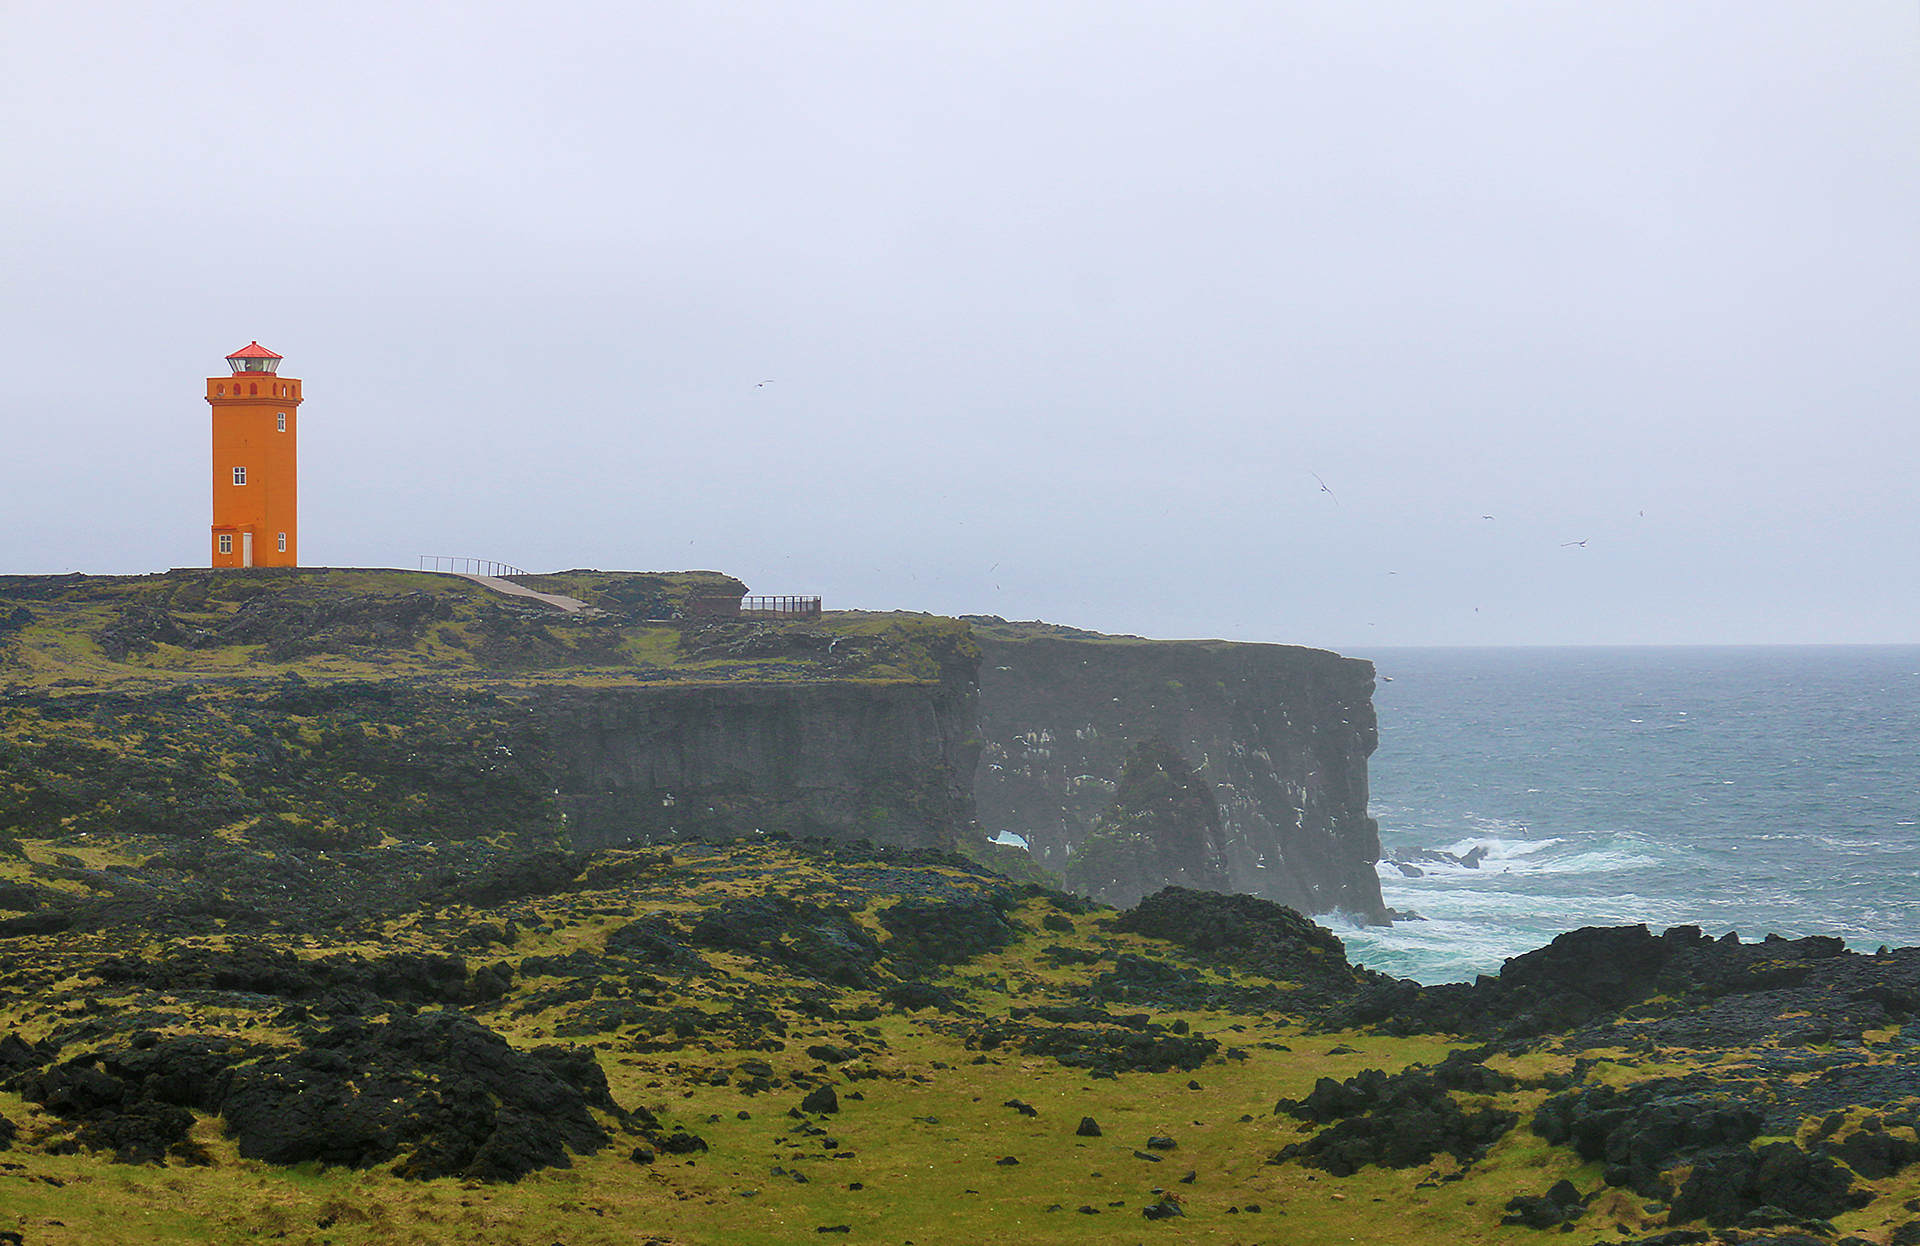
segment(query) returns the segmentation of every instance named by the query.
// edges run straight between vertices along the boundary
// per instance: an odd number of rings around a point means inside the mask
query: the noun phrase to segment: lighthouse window
[[[286,552],[287,548],[287,538],[286,533],[282,532],[278,534],[277,548],[279,552]]]
[[[229,555],[233,552],[233,539],[231,534],[221,534],[218,538],[218,547],[220,554]]]
[[[287,415],[284,413],[277,413],[277,430],[283,433],[287,431]]]
[[[243,466],[237,466],[232,469],[232,483],[236,486],[244,486],[247,482],[247,469]]]
[[[224,396],[224,385],[216,385],[216,396]]]

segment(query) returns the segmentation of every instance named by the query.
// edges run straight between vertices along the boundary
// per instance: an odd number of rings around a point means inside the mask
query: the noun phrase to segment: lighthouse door
[[[253,551],[254,535],[251,531],[242,534],[243,552],[243,560],[242,565],[249,568],[254,566],[254,555]]]

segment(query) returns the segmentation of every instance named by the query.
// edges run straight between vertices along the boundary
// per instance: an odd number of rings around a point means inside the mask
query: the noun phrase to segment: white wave
[[[1336,930],[1346,945],[1349,960],[1397,976],[1411,977],[1428,984],[1453,981],[1471,981],[1477,974],[1497,974],[1504,960],[1537,946],[1526,932],[1509,927],[1457,920],[1431,920],[1395,924],[1392,928],[1366,927]]]
[[[1712,925],[1695,909],[1633,895],[1588,898],[1579,905],[1544,908],[1539,897],[1497,892],[1448,892],[1443,909],[1419,908],[1425,920],[1398,922],[1387,928],[1367,926],[1336,916],[1318,919],[1341,937],[1350,960],[1380,971],[1429,983],[1469,981],[1477,974],[1497,974],[1504,960],[1545,946],[1559,935],[1579,927],[1645,924],[1656,933],[1674,925],[1699,925],[1716,937],[1725,930]],[[1412,907],[1389,895],[1389,903],[1398,908]]]
[[[1536,839],[1520,837],[1506,837],[1483,834],[1454,841],[1443,850],[1460,857],[1476,848],[1484,848],[1486,859],[1507,860],[1533,854],[1566,842],[1559,838]],[[1523,832],[1526,828],[1522,826],[1514,828]]]

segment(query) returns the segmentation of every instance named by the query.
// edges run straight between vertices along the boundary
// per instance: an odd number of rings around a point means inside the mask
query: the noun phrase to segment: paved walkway
[[[584,601],[564,595],[540,593],[501,578],[460,572],[441,572],[468,579],[492,590],[509,595],[534,599],[569,613],[577,613],[594,608]]]

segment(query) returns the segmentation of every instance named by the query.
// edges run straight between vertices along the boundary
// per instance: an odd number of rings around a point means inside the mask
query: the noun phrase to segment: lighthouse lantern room
[[[206,398],[211,407],[213,520],[210,532],[212,567],[298,566],[297,479],[298,409],[302,401],[300,380],[277,375],[282,357],[254,342],[227,357],[231,374],[208,378]]]

